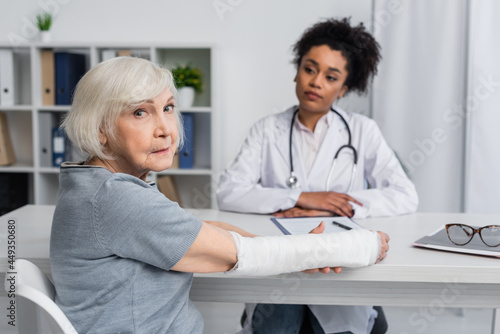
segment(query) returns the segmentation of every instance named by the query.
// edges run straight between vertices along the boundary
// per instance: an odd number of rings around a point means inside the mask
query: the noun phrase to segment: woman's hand
[[[352,206],[349,202],[352,202],[362,206],[362,204],[347,194],[340,193],[329,191],[331,192],[302,192],[296,204],[298,206],[305,209],[312,209],[332,212],[339,216],[353,217],[354,213]]]
[[[276,217],[292,218],[293,217],[317,217],[334,216],[333,212],[328,211],[311,209],[305,209],[298,207],[294,207],[283,211],[279,211],[272,214]]]
[[[388,250],[389,252],[389,247],[388,243],[390,239],[390,237],[386,234],[384,232],[378,231],[376,232],[380,235],[381,241],[381,248],[379,256],[376,262],[377,263],[384,259],[387,255]]]
[[[336,273],[340,273],[341,271],[341,267],[325,267],[323,268],[311,269],[305,270],[302,272],[311,274],[319,272],[324,273],[328,273],[332,270]],[[321,222],[318,226],[309,232],[309,234],[320,234],[324,232],[325,226],[324,222]]]

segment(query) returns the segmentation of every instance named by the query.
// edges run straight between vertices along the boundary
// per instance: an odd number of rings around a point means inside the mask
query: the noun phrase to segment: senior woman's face
[[[116,140],[109,145],[110,149],[117,158],[113,161],[115,166],[120,172],[130,174],[145,179],[149,171],[161,171],[170,168],[175,152],[178,135],[178,131],[176,119],[174,111],[174,98],[167,87],[161,94],[151,100],[148,100],[137,108],[124,113],[118,118],[117,125]]]

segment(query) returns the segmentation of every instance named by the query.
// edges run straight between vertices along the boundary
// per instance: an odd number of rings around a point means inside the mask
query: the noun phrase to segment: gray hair
[[[167,87],[178,102],[178,94],[170,71],[155,64],[148,60],[132,57],[118,57],[103,62],[88,71],[81,79],[76,88],[72,105],[61,126],[66,132],[69,138],[78,148],[92,156],[107,160],[114,159],[110,155],[104,152],[104,146],[100,141],[100,132],[112,139],[115,139],[116,127],[116,121],[122,113],[137,107],[146,101],[155,98]],[[179,134],[177,146],[182,147],[184,136],[182,118],[179,110],[175,107],[176,120]]]

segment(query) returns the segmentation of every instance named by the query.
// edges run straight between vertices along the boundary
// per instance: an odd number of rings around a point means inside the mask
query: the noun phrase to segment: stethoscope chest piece
[[[294,189],[298,187],[298,179],[292,171],[290,175],[287,179],[286,182],[288,187],[292,189]]]

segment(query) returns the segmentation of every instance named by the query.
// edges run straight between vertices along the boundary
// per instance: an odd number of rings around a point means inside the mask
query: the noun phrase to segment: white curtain
[[[500,213],[500,178],[498,174],[500,170],[500,35],[500,2],[496,0],[470,0],[470,28],[468,89],[466,98],[468,115],[467,139],[467,157],[465,207],[466,212],[487,213]]]
[[[394,149],[406,167],[417,188],[420,199],[419,211],[446,212],[458,212],[463,210],[463,196],[465,165],[465,120],[464,97],[467,91],[467,13],[468,5],[466,0],[426,0],[412,1],[374,0],[373,31],[382,48],[383,59],[373,86],[372,115],[379,125],[390,146]],[[491,53],[491,61],[496,54]],[[497,22],[497,35],[500,33]]]

